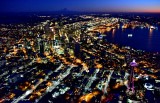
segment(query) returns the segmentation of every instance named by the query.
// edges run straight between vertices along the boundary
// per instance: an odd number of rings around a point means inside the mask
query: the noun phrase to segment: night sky
[[[160,0],[1,0],[0,3],[0,12],[25,12],[44,11],[54,11],[61,10],[65,8],[67,8],[67,10],[76,11],[95,11],[110,12],[114,12],[112,11],[119,12],[160,12]]]

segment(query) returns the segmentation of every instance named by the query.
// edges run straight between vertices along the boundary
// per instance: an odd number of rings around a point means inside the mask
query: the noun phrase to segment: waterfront
[[[107,38],[106,36],[108,42],[115,43],[122,46],[129,46],[135,49],[143,50],[147,52],[156,52],[160,51],[160,45],[159,47],[160,43],[159,41],[160,39],[160,30],[145,28],[137,28],[133,29],[129,28],[128,29],[116,28],[111,31],[106,33],[107,34]],[[132,34],[132,37],[129,37],[128,34]]]

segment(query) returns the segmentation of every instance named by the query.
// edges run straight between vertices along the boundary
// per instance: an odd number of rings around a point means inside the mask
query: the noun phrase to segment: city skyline
[[[88,1],[82,0],[68,0],[70,1],[62,0],[56,0],[52,1],[48,0],[29,0],[25,1],[17,0],[12,1],[8,0],[2,0],[0,6],[0,12],[32,12],[51,11],[55,11],[62,10],[65,8],[70,11],[76,11],[95,12],[145,12],[160,13],[160,1],[156,0],[136,0],[132,1],[122,0],[107,0],[109,1],[104,0],[98,1],[100,0],[91,0],[93,1],[87,0]]]
[[[160,9],[158,0],[138,0],[128,2],[124,0],[98,0],[85,0],[67,0],[69,1],[61,0],[45,0],[26,0],[25,2],[21,0],[2,0],[0,6],[0,87],[0,103],[17,103],[21,102],[36,103],[104,103],[159,103],[160,99],[160,41]]]

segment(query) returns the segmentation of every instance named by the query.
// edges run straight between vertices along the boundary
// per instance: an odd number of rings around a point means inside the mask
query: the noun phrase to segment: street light
[[[103,66],[101,64],[97,64],[96,67],[96,68],[101,69]]]
[[[79,59],[76,59],[76,63],[81,64],[83,62]]]

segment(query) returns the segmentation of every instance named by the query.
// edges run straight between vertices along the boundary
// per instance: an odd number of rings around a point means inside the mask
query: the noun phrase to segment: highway
[[[104,89],[104,93],[107,94],[107,88],[109,84],[111,77],[114,71],[115,70],[111,70],[107,80],[106,80]]]
[[[89,81],[85,87],[85,90],[89,90],[89,89],[93,82],[96,78],[96,76],[99,71],[99,69],[96,69],[96,70],[93,76],[92,76],[88,79]]]

